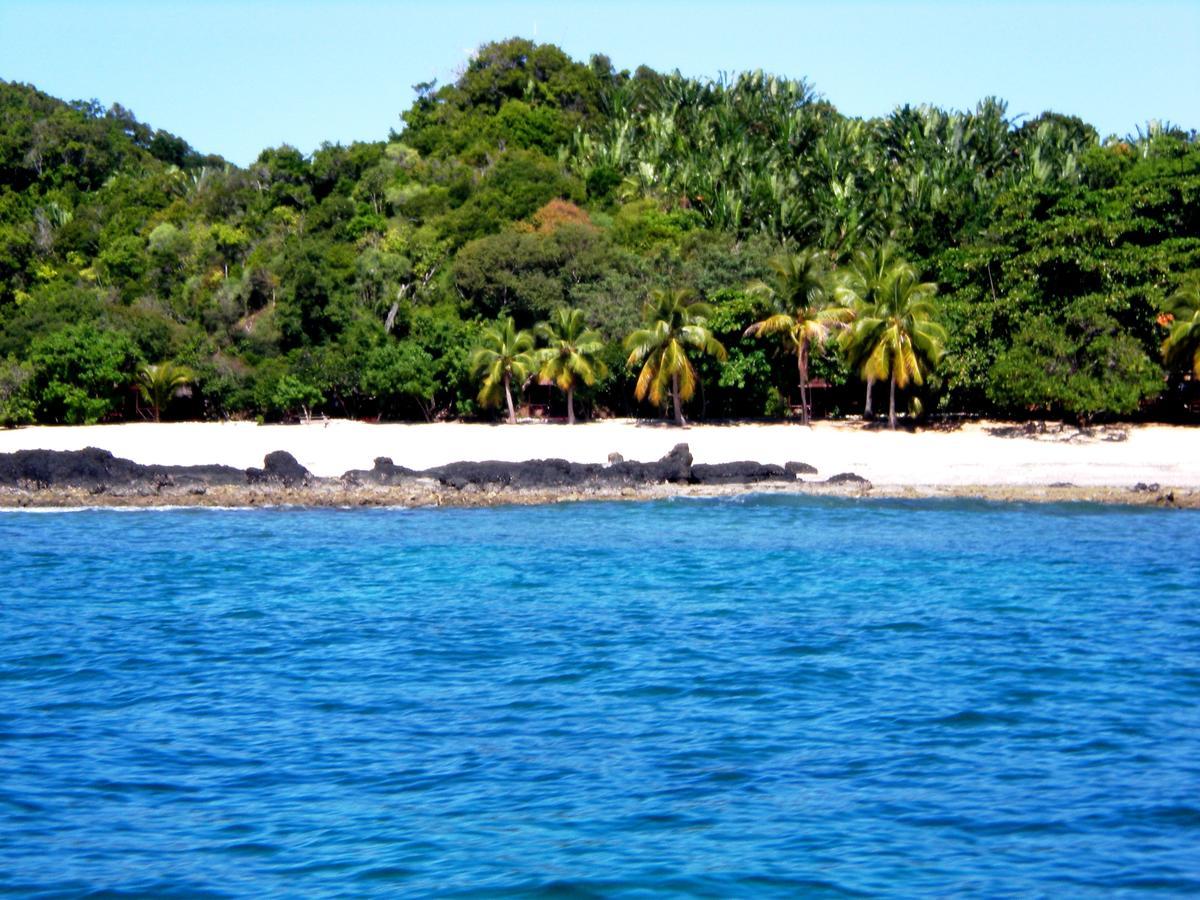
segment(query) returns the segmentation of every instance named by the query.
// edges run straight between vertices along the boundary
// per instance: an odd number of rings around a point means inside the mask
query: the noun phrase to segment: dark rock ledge
[[[315,507],[524,505],[583,500],[631,500],[681,496],[719,496],[749,489],[826,496],[887,498],[960,497],[1005,502],[1089,502],[1200,510],[1200,490],[1139,483],[1133,486],[1083,487],[1061,485],[875,486],[855,473],[843,472],[819,481],[800,477],[817,474],[813,466],[793,461],[782,467],[750,461],[696,465],[686,443],[654,462],[627,461],[612,453],[607,464],[579,464],[560,459],[460,462],[424,470],[404,468],[381,456],[370,470],[353,470],[333,479],[314,476],[286,451],[268,453],[261,468],[242,469],[220,465],[184,466],[141,465],[94,447],[79,451],[30,450],[0,455],[0,507],[173,506],[311,506]]]
[[[317,478],[286,451],[268,453],[261,468],[240,469],[221,465],[187,466],[142,465],[97,448],[74,451],[29,450],[0,455],[0,489],[9,500],[14,495],[57,491],[65,496],[202,496],[212,489],[223,489],[222,497],[236,496],[240,489],[253,496],[283,490],[298,492],[302,504],[304,492],[369,491],[388,487],[472,493],[506,491],[564,494],[602,492],[658,485],[747,485],[767,482],[794,483],[817,470],[801,461],[781,466],[744,461],[715,464],[695,464],[687,444],[679,444],[656,462],[628,461],[613,453],[608,464],[576,463],[560,459],[542,459],[517,462],[483,461],[457,462],[421,471],[395,465],[388,457],[377,458],[371,470],[350,470],[339,478]]]

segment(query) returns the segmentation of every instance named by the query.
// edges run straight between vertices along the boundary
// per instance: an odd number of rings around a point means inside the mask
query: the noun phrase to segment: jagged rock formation
[[[450,489],[483,488],[539,489],[637,486],[655,484],[723,485],[796,480],[801,473],[812,474],[817,470],[803,463],[790,462],[784,467],[750,461],[695,465],[688,445],[681,443],[655,462],[629,461],[613,453],[608,464],[576,463],[561,459],[543,459],[515,462],[493,461],[461,461],[421,471],[395,465],[389,457],[377,457],[371,470],[350,470],[339,479],[342,485],[396,486],[417,479],[430,480]],[[146,488],[158,491],[166,487],[257,486],[294,488],[332,480],[316,478],[287,451],[268,453],[261,468],[239,469],[226,465],[186,466],[144,465],[116,457],[107,450],[89,448],[78,451],[29,450],[0,455],[0,486],[32,490],[74,488],[97,492],[115,488]],[[858,476],[834,476],[849,481]]]

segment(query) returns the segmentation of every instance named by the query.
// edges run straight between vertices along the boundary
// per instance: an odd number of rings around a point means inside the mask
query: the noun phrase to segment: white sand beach
[[[141,423],[79,427],[30,427],[0,431],[0,453],[26,449],[74,450],[94,446],[140,463],[185,465],[219,463],[242,467],[258,466],[267,452],[286,449],[317,476],[337,476],[350,469],[370,469],[376,456],[390,457],[396,464],[420,469],[460,460],[562,458],[578,462],[605,462],[612,452],[635,460],[656,460],[678,443],[687,442],[698,464],[745,460],[780,464],[794,460],[815,465],[821,477],[853,471],[881,487],[1028,486],[1067,483],[1081,487],[1127,487],[1139,482],[1189,489],[1200,488],[1200,428],[1169,426],[1119,426],[1082,433],[1071,427],[1033,435],[1005,423],[970,422],[952,430],[923,430],[913,433],[868,429],[858,422],[819,422],[808,428],[795,424],[696,425],[683,429],[660,423],[612,420],[570,426],[538,422],[516,424],[378,424],[333,420],[295,425],[258,425],[248,422],[212,423]]]

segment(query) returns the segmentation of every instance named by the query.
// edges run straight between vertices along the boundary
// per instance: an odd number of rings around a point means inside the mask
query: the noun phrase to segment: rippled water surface
[[[514,893],[763,895],[1009,893],[1037,895],[1200,891],[1200,515],[1152,510],[766,499],[425,511],[187,511],[0,514],[0,893],[70,895],[99,891],[176,895]]]

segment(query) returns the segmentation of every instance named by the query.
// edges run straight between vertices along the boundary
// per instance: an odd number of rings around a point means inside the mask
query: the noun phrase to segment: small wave
[[[360,881],[395,881],[409,879],[416,873],[412,869],[400,866],[380,866],[367,869],[357,874],[355,878]]]
[[[273,855],[281,851],[281,847],[273,844],[258,842],[241,842],[226,845],[220,848],[220,852],[251,856],[264,856]]]
[[[1021,717],[1003,713],[993,713],[974,710],[967,710],[949,715],[926,720],[924,723],[956,728],[967,728],[1017,724],[1022,721]]]

